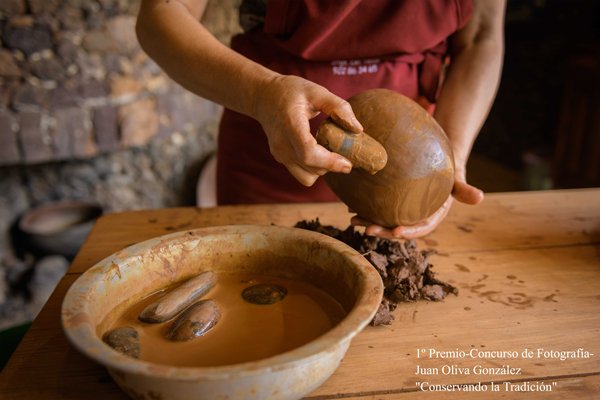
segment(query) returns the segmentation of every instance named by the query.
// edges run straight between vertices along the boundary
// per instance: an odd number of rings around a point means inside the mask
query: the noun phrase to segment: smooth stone
[[[258,285],[250,286],[242,291],[242,298],[247,302],[259,305],[270,305],[283,300],[287,293],[287,289],[281,286],[272,284],[256,284]]]
[[[127,326],[113,329],[107,332],[103,336],[103,341],[111,347],[123,354],[133,358],[139,358],[140,352],[140,345],[139,334],[135,328]]]
[[[205,335],[217,324],[221,317],[221,311],[214,300],[204,300],[195,304],[185,311],[172,325],[169,329],[166,335],[167,339],[174,341],[187,341]]]

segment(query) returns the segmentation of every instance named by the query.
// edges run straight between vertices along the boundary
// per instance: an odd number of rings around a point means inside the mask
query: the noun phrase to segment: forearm
[[[449,72],[436,107],[434,117],[444,129],[452,144],[457,167],[464,167],[468,158],[472,145],[478,134],[489,112],[496,93],[499,81],[502,62],[501,52],[496,45],[488,44],[466,51],[452,61],[453,65]]]
[[[435,111],[434,116],[446,132],[452,144],[457,169],[464,169],[473,144],[488,114],[496,94],[500,79],[503,60],[504,45],[502,27],[503,13],[499,21],[487,32],[469,33],[473,38],[465,43],[460,43],[452,56],[451,63]]]
[[[187,89],[203,97],[243,114],[254,116],[253,101],[262,84],[278,74],[242,56],[221,43],[198,21],[198,16],[193,14],[195,10],[177,0],[144,0],[138,18],[136,29],[140,43],[149,56],[156,61],[169,76]]]

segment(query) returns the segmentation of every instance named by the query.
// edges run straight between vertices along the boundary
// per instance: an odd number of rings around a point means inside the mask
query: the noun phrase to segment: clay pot
[[[37,255],[59,254],[69,259],[73,259],[89,233],[95,221],[103,212],[99,205],[87,202],[67,200],[43,205],[25,212],[18,221],[18,227],[25,250]]]
[[[441,207],[451,193],[454,181],[454,161],[449,141],[442,128],[422,107],[412,100],[402,95],[387,89],[376,89],[363,92],[348,99],[357,118],[363,126],[365,133],[381,144],[387,153],[387,163],[375,162],[366,163],[362,160],[370,160],[374,158],[361,155],[360,165],[386,165],[378,172],[368,168],[354,168],[350,174],[328,173],[325,177],[327,183],[340,199],[362,218],[385,227],[394,227],[400,225],[412,225],[430,216]],[[319,129],[317,139],[321,144],[325,140],[318,138],[325,133],[332,137],[332,130],[336,130],[346,138],[346,149],[353,147],[349,141],[352,134],[346,133],[331,120],[326,120]],[[362,151],[381,153],[377,146],[358,136],[354,141],[367,144],[361,146]],[[375,160],[384,156],[378,155]]]
[[[108,257],[85,272],[68,290],[62,306],[62,324],[67,337],[78,350],[93,360],[105,366],[118,385],[130,394],[151,393],[162,400],[181,399],[258,399],[299,399],[320,386],[337,368],[351,341],[371,320],[379,306],[384,291],[380,276],[364,257],[344,243],[319,233],[293,228],[270,226],[223,226],[184,231],[162,236],[131,246]],[[346,316],[330,330],[309,343],[287,352],[257,361],[214,367],[174,367],[131,358],[116,351],[103,342],[100,336],[116,319],[114,309],[124,310],[149,294],[207,270],[212,270],[217,276],[230,273],[255,274],[303,281],[324,290],[336,299],[347,312]]]

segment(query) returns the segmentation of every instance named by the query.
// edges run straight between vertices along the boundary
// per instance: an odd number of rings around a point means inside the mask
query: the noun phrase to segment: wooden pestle
[[[359,133],[355,133],[345,130],[330,119],[321,124],[319,128],[316,137],[317,142],[328,150],[339,154],[347,158],[352,164],[354,168],[360,168],[366,171],[372,175],[384,168],[388,159],[387,152],[380,143],[364,132]]]
[[[163,297],[146,307],[140,314],[138,320],[149,323],[159,323],[167,321],[175,316],[209,292],[216,284],[216,276],[214,272],[210,271],[205,271],[166,293]]]

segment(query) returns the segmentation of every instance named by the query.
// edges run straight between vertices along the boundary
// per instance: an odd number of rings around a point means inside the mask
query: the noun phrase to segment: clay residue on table
[[[333,226],[322,225],[318,219],[311,221],[299,221],[295,227],[319,232],[335,238],[349,245],[363,255],[375,268],[379,272],[384,284],[384,297],[371,325],[391,324],[394,318],[391,313],[400,302],[408,302],[423,299],[433,301],[443,300],[449,293],[458,294],[458,289],[451,285],[436,279],[432,270],[433,265],[429,263],[428,258],[435,251],[419,250],[414,240],[393,240],[370,236],[357,232],[352,225],[343,231]]]

